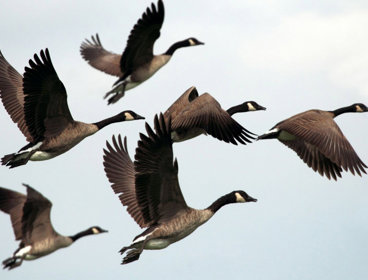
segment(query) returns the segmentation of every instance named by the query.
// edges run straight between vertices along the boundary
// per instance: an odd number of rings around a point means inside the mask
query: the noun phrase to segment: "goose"
[[[349,112],[368,112],[368,108],[363,103],[357,103],[350,106],[340,108],[333,111],[315,110],[309,110],[298,114],[280,122],[273,127],[270,131],[258,137],[258,139],[271,139],[276,138],[288,147],[295,151],[302,160],[315,171],[318,171],[321,176],[326,175],[328,179],[332,178],[337,181],[337,176],[341,177],[342,170],[349,171],[354,175],[356,173],[361,176],[361,172],[366,173],[365,168],[368,168],[359,157],[334,120],[336,116]]]
[[[251,135],[256,135],[247,130],[231,117],[234,113],[262,110],[266,110],[266,108],[253,101],[247,101],[241,104],[231,107],[227,111],[223,110],[217,100],[208,93],[199,95],[197,89],[193,86],[184,92],[167,110],[164,114],[165,119],[171,118],[172,140],[175,142],[181,142],[195,137],[201,134],[209,134],[220,140],[237,145],[237,141],[242,144],[251,143],[250,139],[256,139]]]
[[[175,51],[180,48],[201,45],[205,44],[192,37],[172,44],[165,53],[158,55],[153,55],[153,45],[160,35],[160,30],[164,20],[164,6],[163,1],[159,0],[156,7],[152,2],[150,10],[149,6],[134,26],[130,33],[125,49],[121,55],[105,50],[102,45],[98,34],[91,36],[91,40],[86,39],[81,45],[80,50],[81,56],[93,67],[108,74],[119,77],[115,83],[113,89],[106,93],[104,99],[113,94],[108,100],[108,104],[115,103],[124,96],[126,90],[132,89],[151,77],[153,75],[170,60]]]
[[[4,188],[0,187],[0,210],[10,215],[12,225],[16,240],[20,240],[19,248],[14,252],[13,256],[7,259],[2,262],[4,269],[13,269],[21,265],[24,260],[33,260],[50,254],[59,249],[69,246],[82,237],[89,235],[103,233],[108,231],[97,226],[93,226],[72,236],[63,236],[56,232],[51,224],[50,215],[52,204],[49,200],[36,190],[26,184],[22,184],[27,188],[27,195]]]
[[[57,156],[69,150],[85,138],[95,133],[107,125],[118,122],[133,120],[144,119],[143,117],[130,110],[124,111],[112,117],[91,124],[75,121],[70,113],[67,102],[67,94],[64,85],[59,79],[52,63],[48,49],[44,50],[46,51],[41,50],[40,57],[35,53],[34,60],[29,60],[30,67],[25,67],[24,78],[11,66],[0,52],[0,97],[6,110],[12,119],[17,125],[29,143],[18,151],[20,152],[5,155],[1,160],[2,164],[13,168],[25,164],[30,160],[34,161],[47,160]]]
[[[190,234],[201,225],[207,221],[223,206],[231,203],[250,202],[258,201],[241,190],[231,192],[219,198],[208,207],[202,210],[193,209],[186,204],[178,182],[178,165],[177,160],[173,160],[172,140],[170,134],[170,122],[166,123],[162,113],[159,118],[155,115],[155,133],[146,122],[147,137],[141,133],[136,151],[134,164],[130,159],[127,149],[127,141],[125,136],[123,145],[120,134],[117,139],[113,135],[112,144],[106,142],[106,149],[104,149],[104,170],[114,192],[119,195],[121,203],[126,206],[128,212],[140,227],[147,228],[144,232],[135,237],[132,243],[120,250],[121,255],[128,251],[121,264],[126,264],[138,260],[143,250],[162,249],[182,239]]]

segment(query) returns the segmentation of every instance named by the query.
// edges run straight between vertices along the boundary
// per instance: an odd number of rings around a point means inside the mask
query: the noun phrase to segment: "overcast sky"
[[[0,186],[22,192],[26,189],[20,183],[28,183],[53,202],[52,219],[55,230],[69,236],[96,224],[107,229],[110,233],[83,238],[68,248],[31,262],[24,262],[21,267],[10,272],[0,270],[1,279],[125,279],[222,279],[226,278],[263,280],[278,279],[368,279],[367,253],[368,245],[367,175],[361,177],[346,173],[336,182],[320,176],[305,165],[294,152],[276,140],[261,141],[245,146],[230,145],[205,136],[174,145],[174,152],[179,164],[179,181],[187,204],[196,208],[205,208],[220,196],[234,190],[242,189],[258,199],[257,203],[227,205],[209,221],[188,237],[160,251],[144,251],[139,261],[123,266],[118,251],[142,231],[122,206],[112,190],[103,170],[102,158],[105,141],[119,133],[128,136],[128,148],[133,158],[139,131],[144,131],[144,121],[113,124],[84,141],[67,153],[49,161],[33,162],[15,169],[0,168]],[[314,108],[332,110],[358,102],[368,103],[368,1],[331,1],[258,0],[230,1],[164,1],[166,14],[160,37],[155,45],[155,53],[162,53],[174,42],[194,36],[206,45],[178,50],[170,62],[153,77],[138,87],[127,92],[125,97],[113,106],[107,106],[102,97],[116,79],[92,68],[80,57],[79,48],[83,40],[98,32],[105,49],[121,53],[131,29],[151,1],[45,1],[14,1],[1,2],[1,51],[8,61],[21,73],[34,53],[48,46],[55,69],[67,89],[69,108],[75,120],[94,122],[130,108],[152,123],[154,114],[166,110],[189,86],[196,86],[200,93],[209,92],[226,108],[251,99],[266,107],[267,111],[247,113],[234,116],[240,123],[252,132],[260,134],[268,130],[277,122],[297,113]],[[367,128],[368,114],[346,114],[338,117],[336,121],[363,161],[368,164]],[[25,138],[0,105],[1,155],[15,152],[26,144]],[[0,260],[10,257],[17,248],[9,217],[0,213]]]

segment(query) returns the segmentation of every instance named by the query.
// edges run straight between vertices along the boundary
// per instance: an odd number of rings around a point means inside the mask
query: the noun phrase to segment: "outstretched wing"
[[[127,206],[127,210],[140,227],[146,227],[147,225],[144,219],[136,198],[134,165],[128,153],[127,146],[127,137],[124,138],[124,145],[122,141],[120,134],[117,139],[113,135],[112,141],[112,145],[106,141],[107,149],[104,149],[103,163],[105,172],[107,177],[112,184],[111,187],[115,193],[119,195],[119,199],[124,206]]]
[[[145,221],[149,224],[153,224],[171,218],[181,211],[188,208],[181,191],[178,180],[178,165],[176,160],[173,160],[172,142],[170,134],[170,119],[166,124],[162,113],[159,119],[156,114],[154,121],[156,130],[154,133],[150,126],[146,123],[147,136],[140,133],[140,138],[136,151],[134,164],[136,175],[136,195]]]
[[[138,67],[150,61],[153,57],[153,46],[155,42],[160,36],[160,30],[164,20],[164,7],[163,2],[159,0],[157,6],[157,8],[152,2],[151,9],[147,7],[146,11],[134,26],[129,36],[126,47],[122,55],[121,62],[120,61],[121,72],[123,72],[125,76],[130,74],[134,69],[136,67]]]
[[[0,96],[4,106],[14,123],[16,123],[23,134],[27,139],[28,142],[32,142],[33,138],[29,132],[27,127],[24,115],[24,105],[23,82],[23,78],[8,62],[0,51]]]
[[[34,56],[34,60],[29,60],[30,68],[26,66],[23,81],[23,86],[25,97],[25,103],[24,110],[26,122],[30,133],[35,140],[37,141],[47,136],[47,137],[56,136],[62,132],[73,120],[67,104],[67,94],[64,85],[59,79],[57,74],[52,64],[48,49],[44,52],[42,49],[40,53],[41,59],[36,53]]]
[[[26,197],[24,194],[0,187],[0,210],[10,215],[12,225],[16,240],[22,240],[22,225],[23,207],[26,201]]]
[[[196,87],[192,86],[181,95],[165,112],[164,115],[165,119],[168,119],[170,116],[173,121],[180,113],[182,113],[183,109],[191,103],[194,99],[198,98],[199,95],[197,90]]]
[[[237,145],[237,141],[242,144],[250,143],[252,138],[254,139],[251,132],[247,130],[231,117],[210,94],[206,93],[196,98],[181,110],[181,112],[177,112],[176,118],[172,118],[171,130],[174,130],[200,128],[206,131],[207,133],[220,140]]]
[[[50,218],[50,214],[52,203],[40,193],[28,185],[24,184],[27,189],[27,199],[25,203],[23,208],[22,227],[23,240],[28,244],[46,239],[48,237],[56,234],[52,226]]]
[[[310,144],[300,139],[297,139],[292,141],[280,141],[285,145],[296,152],[299,157],[310,167],[315,171],[319,173],[321,176],[326,175],[328,179],[332,178],[337,181],[337,177],[341,177],[342,168],[333,162],[328,158],[321,153],[316,146]]]
[[[91,41],[87,39],[83,42],[80,48],[80,52],[83,58],[93,67],[108,74],[113,75],[119,77],[123,75],[120,69],[120,65],[121,55],[116,54],[107,50],[103,48],[98,34],[95,36],[91,36]]]

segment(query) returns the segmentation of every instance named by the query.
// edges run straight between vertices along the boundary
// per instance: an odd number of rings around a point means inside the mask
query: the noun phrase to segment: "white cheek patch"
[[[191,39],[189,39],[189,42],[191,46],[192,46],[196,45],[194,41]]]
[[[236,202],[246,202],[243,196],[242,196],[238,193],[236,192],[235,194],[236,198]]]
[[[131,114],[127,112],[126,114],[125,112],[125,116],[126,120],[134,120],[134,118]]]
[[[362,108],[358,105],[356,105],[356,112],[363,112]]]
[[[94,228],[92,228],[92,230],[93,234],[97,234],[100,233],[98,229]]]
[[[253,105],[252,103],[247,103],[248,109],[250,111],[256,111],[256,109]]]

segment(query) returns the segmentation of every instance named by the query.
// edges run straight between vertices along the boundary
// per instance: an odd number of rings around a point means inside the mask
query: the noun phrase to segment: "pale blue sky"
[[[258,199],[257,203],[230,205],[223,208],[208,222],[187,238],[161,251],[145,251],[137,262],[121,267],[119,249],[129,243],[141,231],[113,193],[104,173],[102,163],[102,149],[113,134],[127,135],[129,152],[133,156],[139,132],[144,131],[144,121],[113,124],[81,143],[66,154],[46,162],[33,162],[15,169],[0,168],[1,186],[23,192],[22,182],[29,183],[53,202],[52,217],[54,228],[62,234],[70,235],[96,224],[107,229],[110,233],[81,239],[68,248],[32,262],[24,262],[22,266],[11,272],[0,270],[0,279],[118,279],[141,279],[148,277],[155,279],[252,279],[256,280],[291,279],[347,279],[362,280],[368,278],[366,261],[368,245],[367,175],[362,178],[346,172],[338,182],[328,180],[309,169],[294,152],[275,140],[259,142],[244,146],[232,146],[204,136],[173,146],[179,165],[179,179],[187,204],[196,208],[205,208],[220,196],[236,189],[242,189]],[[165,21],[155,48],[156,53],[164,52],[173,42],[194,36],[206,45],[176,51],[172,61],[147,82],[132,90],[117,104],[108,107],[102,97],[116,79],[90,67],[80,56],[79,47],[83,40],[98,32],[105,48],[119,53],[123,50],[129,31],[151,1],[16,1],[3,1],[0,11],[2,38],[0,48],[7,60],[21,73],[34,53],[48,46],[55,69],[67,89],[69,106],[74,118],[81,121],[94,122],[126,109],[131,109],[144,116],[150,124],[154,114],[164,110],[186,89],[194,85],[200,93],[209,92],[226,108],[248,100],[254,100],[267,107],[267,111],[236,115],[236,119],[248,129],[261,135],[279,121],[299,112],[314,108],[331,110],[357,102],[368,103],[368,40],[366,34],[368,26],[368,5],[366,1],[260,1],[177,1],[165,1]],[[337,122],[363,161],[368,164],[367,128],[368,114],[347,114],[336,118]],[[0,105],[1,155],[14,152],[26,144],[25,139]],[[8,216],[0,213],[0,260],[10,257],[17,247]]]

